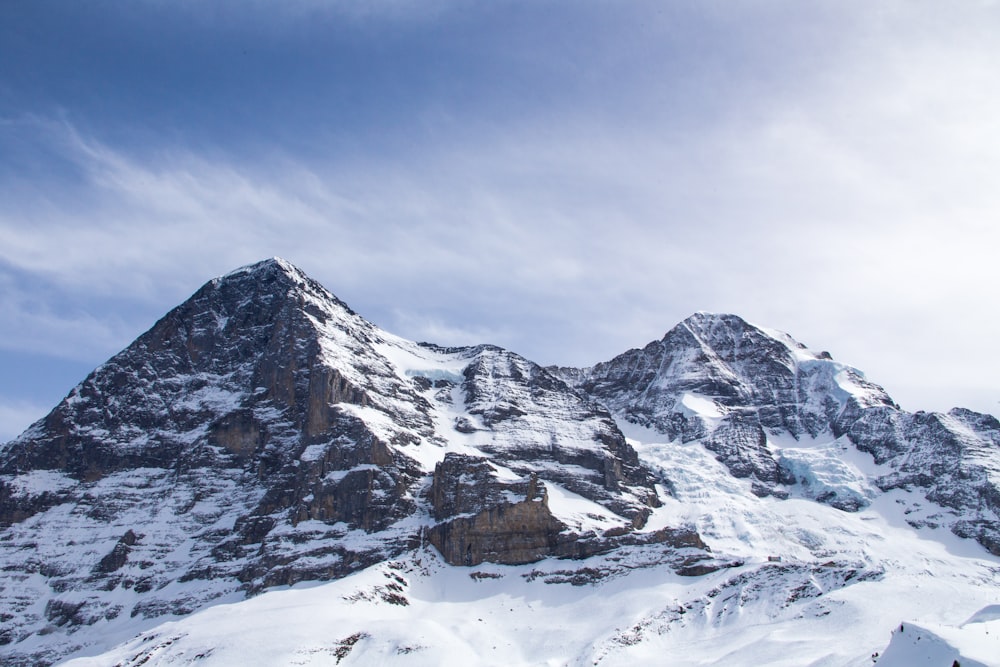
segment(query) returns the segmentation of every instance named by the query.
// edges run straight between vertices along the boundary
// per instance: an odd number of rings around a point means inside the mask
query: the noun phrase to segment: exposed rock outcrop
[[[0,566],[9,580],[0,604],[11,611],[0,618],[5,664],[44,664],[79,642],[77,629],[97,620],[188,613],[219,597],[238,592],[250,595],[271,586],[341,577],[419,546],[423,534],[453,562],[527,562],[550,556],[582,556],[612,544],[551,510],[545,497],[548,489],[579,496],[615,530],[633,541],[655,539],[636,532],[658,501],[653,480],[606,411],[536,365],[503,349],[487,346],[449,349],[410,343],[379,330],[291,265],[277,258],[249,266],[208,283],[120,353],[95,370],[47,416],[0,450]],[[19,653],[18,644],[44,630],[48,649]],[[456,483],[467,473],[484,483]],[[455,446],[466,455],[457,459],[445,457]],[[38,539],[41,534],[70,536],[62,540]],[[424,503],[431,488],[431,512]]]
[[[833,360],[828,352],[812,352],[785,334],[756,327],[736,316],[697,313],[667,333],[664,338],[587,369],[549,368],[579,391],[608,407],[620,419],[653,429],[669,440],[701,442],[736,477],[750,480],[754,494],[787,497],[790,486],[802,482],[787,464],[793,457],[782,458],[775,443],[782,439],[840,441],[872,456],[874,463],[888,466],[893,472],[869,481],[880,489],[915,488],[924,489],[927,499],[948,510],[942,521],[962,537],[973,537],[994,553],[1000,553],[1000,425],[994,417],[960,409],[945,414],[901,411],[882,388],[866,380],[859,371]],[[810,497],[853,512],[868,504],[862,494],[823,491]]]
[[[502,478],[500,470],[486,458],[449,453],[436,467],[430,493],[434,516],[439,522],[427,531],[427,538],[442,554],[449,563],[457,565],[477,565],[485,561],[509,564],[531,563],[546,557],[584,558],[626,545],[657,544],[676,550],[687,550],[682,567],[687,568],[699,563],[706,573],[722,566],[711,559],[708,547],[694,531],[687,529],[665,529],[636,533],[628,523],[603,530],[576,531],[553,515],[544,483],[533,474],[526,478]]]
[[[860,409],[895,406],[882,389],[866,381],[857,371],[833,361],[827,353],[813,353],[786,335],[764,331],[733,315],[695,314],[668,332],[663,339],[587,369],[551,369],[626,420],[658,431],[668,438],[687,442],[700,439],[736,477],[752,479],[754,493],[786,495],[780,485],[792,482],[767,445],[767,434],[782,432],[797,438],[825,433],[851,400]]]

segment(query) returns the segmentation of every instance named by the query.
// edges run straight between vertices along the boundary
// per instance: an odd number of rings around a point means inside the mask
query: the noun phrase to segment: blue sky
[[[12,0],[0,4],[0,368],[0,439],[13,436],[53,406],[76,382],[209,279],[241,265],[277,254],[302,267],[363,315],[398,335],[448,344],[496,342],[544,364],[589,365],[654,339],[695,310],[735,312],[757,323],[782,330],[865,371],[908,409],[945,409],[958,404],[996,413],[1000,407],[1000,362],[992,352],[1000,327],[997,311],[1000,182],[1000,9],[992,2],[609,2],[334,1],[246,2],[70,2]]]

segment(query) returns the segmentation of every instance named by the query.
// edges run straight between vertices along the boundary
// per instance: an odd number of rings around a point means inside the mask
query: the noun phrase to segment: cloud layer
[[[163,108],[149,111],[127,88],[140,74],[94,55],[77,75],[110,93],[105,108],[55,74],[66,73],[23,44],[23,58],[51,75],[51,85],[0,80],[0,99],[11,112],[0,118],[0,146],[12,157],[0,171],[0,299],[7,317],[0,348],[99,363],[209,278],[266,256],[281,255],[299,265],[367,317],[399,335],[445,343],[496,342],[544,363],[587,365],[652,339],[695,310],[731,311],[794,336],[866,371],[908,409],[944,409],[957,402],[996,412],[1000,366],[987,355],[1000,327],[996,304],[1000,156],[998,12],[991,4],[941,8],[932,3],[883,3],[874,9],[840,3],[652,4],[635,3],[620,11],[601,3],[502,3],[487,10],[473,3],[440,3],[427,15],[400,1],[362,14],[305,2],[271,22],[263,5],[232,22],[226,2],[215,13],[155,4],[128,18],[132,36],[109,50],[158,58],[134,94],[158,95]],[[174,54],[182,19],[195,21],[188,55]],[[163,38],[149,37],[153,18],[166,22]],[[17,397],[10,380],[0,396]]]

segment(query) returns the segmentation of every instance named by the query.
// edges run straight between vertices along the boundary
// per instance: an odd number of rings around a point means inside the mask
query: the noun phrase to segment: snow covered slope
[[[913,623],[901,623],[892,633],[892,639],[884,652],[876,658],[879,667],[919,667],[923,665],[958,665],[962,667],[988,667],[997,664],[1000,654],[1000,605],[991,605],[982,609],[961,626],[929,625],[920,625]]]
[[[667,654],[674,665],[865,665],[874,653],[912,655],[891,631],[902,623],[919,625],[970,660],[983,660],[946,630],[995,603],[999,582],[1000,423],[992,416],[963,411],[907,414],[858,371],[733,315],[697,314],[654,343],[588,369],[546,369],[497,346],[446,348],[404,340],[373,326],[289,263],[273,258],[212,281],[83,381],[49,415],[0,450],[0,660],[6,665],[48,664],[71,655],[90,665],[367,664],[437,664],[459,658],[470,664],[658,664]]]
[[[733,478],[702,446],[648,443],[642,452],[662,471],[671,470],[678,481],[676,496],[654,511],[649,522],[693,521],[719,551],[739,558],[743,565],[687,578],[657,564],[657,553],[645,546],[629,546],[579,562],[554,559],[523,565],[448,566],[433,548],[418,549],[332,583],[273,591],[238,604],[218,606],[139,634],[104,654],[67,663],[75,667],[122,665],[202,665],[222,667],[253,663],[275,665],[438,665],[442,664],[608,666],[659,665],[741,667],[818,665],[864,667],[880,652],[892,666],[952,663],[891,662],[899,623],[938,627],[965,620],[997,599],[1000,563],[975,543],[939,529],[913,528],[904,521],[908,493],[894,490],[859,512],[849,513],[804,499],[760,498],[749,492],[750,482]],[[972,638],[948,637],[961,656],[976,657],[970,646],[988,635],[967,625],[958,631]],[[998,660],[979,657],[983,664],[995,666]],[[924,638],[918,649],[935,647]]]
[[[293,266],[275,258],[213,280],[77,386],[49,415],[0,450],[0,567],[2,571],[0,634],[5,664],[39,664],[96,641],[92,626],[189,613],[213,601],[234,599],[278,585],[337,578],[401,554],[428,540],[451,562],[531,562],[551,555],[574,556],[606,552],[621,543],[652,544],[677,552],[676,567],[707,567],[712,558],[696,534],[680,526],[644,530],[647,515],[660,503],[652,479],[607,412],[527,360],[495,347],[445,349],[412,343],[377,329]]]
[[[624,423],[646,427],[671,440],[702,443],[734,476],[751,480],[754,494],[782,497],[797,493],[851,512],[867,505],[878,492],[893,489],[919,489],[936,508],[925,515],[916,509],[911,521],[946,526],[962,537],[972,537],[1000,556],[1000,422],[993,416],[956,408],[946,414],[920,412],[912,414],[901,411],[882,388],[866,380],[861,372],[833,360],[827,352],[812,352],[786,334],[754,326],[735,315],[695,314],[667,333],[663,339],[588,369],[549,369],[607,407]]]

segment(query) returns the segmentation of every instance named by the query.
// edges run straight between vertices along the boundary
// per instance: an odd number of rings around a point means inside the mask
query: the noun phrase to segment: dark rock
[[[530,563],[549,557],[582,559],[627,545],[660,544],[676,549],[697,549],[701,554],[708,548],[694,530],[666,528],[646,533],[638,533],[624,525],[599,535],[589,532],[582,535],[572,531],[551,513],[545,488],[535,475],[516,480],[500,479],[492,464],[485,458],[449,453],[436,467],[430,494],[434,517],[440,522],[427,531],[427,540],[440,551],[447,562],[456,565],[477,565],[483,562],[514,564]]]
[[[504,503],[484,510],[470,517],[459,517],[437,524],[428,530],[427,538],[450,564],[477,565],[483,562],[518,564],[534,562],[554,554],[559,543],[559,537],[564,525],[553,517],[544,498],[540,500],[526,500],[514,503]]]
[[[125,565],[128,559],[129,554],[139,539],[134,532],[130,529],[118,540],[111,552],[102,558],[95,569],[95,574],[109,574],[119,569]]]
[[[474,356],[465,370],[463,387],[469,414],[478,416],[493,438],[479,447],[494,460],[521,475],[536,473],[635,522],[636,527],[643,524],[651,509],[659,504],[654,487],[654,476],[639,461],[637,454],[629,445],[609,412],[599,405],[580,396],[548,371],[517,355],[493,346],[481,346],[473,350]]]
[[[514,564],[534,562],[554,553],[561,533],[567,527],[554,518],[549,510],[544,488],[534,476],[519,480],[501,480],[486,458],[450,453],[436,466],[430,493],[434,517],[440,522],[427,531],[427,539],[450,564],[477,565],[483,562]]]
[[[70,602],[65,600],[55,599],[51,599],[46,603],[45,612],[45,618],[57,626],[70,625],[82,625],[85,621],[85,617],[80,613],[84,606],[84,602]]]
[[[456,431],[467,434],[475,432],[478,430],[467,417],[457,417],[455,420],[454,427]]]

